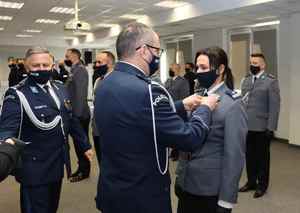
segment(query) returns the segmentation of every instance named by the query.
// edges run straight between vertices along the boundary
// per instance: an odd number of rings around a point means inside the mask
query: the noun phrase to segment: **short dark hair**
[[[71,48],[67,50],[76,55],[77,55],[77,56],[80,60],[81,56],[81,52],[77,49],[75,48]]]
[[[252,56],[250,57],[256,57],[260,58],[264,60],[265,63],[266,61],[264,54],[260,53],[254,53],[250,55]]]
[[[146,39],[148,34],[153,32],[153,30],[149,27],[141,23],[132,23],[123,28],[123,29],[118,36],[116,43],[116,49],[118,58],[121,59],[132,56],[135,52],[139,45]]]
[[[113,66],[115,63],[115,57],[113,53],[109,51],[103,51],[100,53],[105,53],[106,54],[109,59],[110,57],[110,61],[111,59]]]
[[[191,62],[187,62],[186,65],[190,65],[191,68],[194,69],[194,64]]]

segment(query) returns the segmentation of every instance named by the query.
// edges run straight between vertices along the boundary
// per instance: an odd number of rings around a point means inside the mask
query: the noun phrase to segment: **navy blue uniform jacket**
[[[5,140],[6,138],[17,137],[21,127],[20,139],[26,142],[32,142],[24,150],[21,156],[21,165],[16,169],[15,176],[17,181],[24,185],[33,186],[45,184],[60,181],[64,174],[64,165],[66,162],[67,170],[70,174],[70,165],[67,140],[67,136],[70,132],[72,136],[77,137],[81,144],[83,150],[87,150],[91,147],[87,142],[86,136],[81,128],[78,120],[72,116],[68,94],[62,83],[55,82],[51,82],[52,87],[60,102],[60,108],[59,110],[54,101],[29,77],[14,88],[9,88],[6,93],[4,99],[0,122],[0,140]],[[40,121],[49,122],[53,120],[57,115],[61,115],[63,119],[64,128],[65,138],[60,123],[54,128],[50,130],[41,130],[35,126],[27,115],[23,110],[23,120],[21,117],[20,99],[16,93],[16,89],[22,92],[27,99],[34,114]]]
[[[95,114],[96,124],[100,134],[100,139],[102,147],[101,171],[98,186],[98,192],[96,200],[98,209],[102,209],[104,213],[136,212],[137,213],[171,213],[170,188],[170,179],[168,171],[164,176],[159,172],[156,160],[152,121],[152,115],[150,97],[148,87],[150,80],[141,70],[125,62],[119,62],[116,66],[114,71],[106,78],[96,90],[95,105]],[[187,151],[191,151],[202,145],[208,132],[208,127],[211,117],[211,112],[207,106],[201,106],[194,112],[192,117],[189,122],[185,123],[183,119],[186,115],[182,101],[176,103],[177,114],[170,108],[170,101],[163,89],[156,85],[152,85],[153,106],[154,106],[158,148],[158,154],[162,170],[164,169],[167,156],[166,157],[165,147],[171,147]]]

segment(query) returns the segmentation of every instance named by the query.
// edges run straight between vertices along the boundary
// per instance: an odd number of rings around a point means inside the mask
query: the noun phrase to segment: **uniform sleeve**
[[[84,112],[84,108],[86,104],[87,100],[88,90],[88,75],[87,71],[83,68],[79,67],[77,72],[74,73],[73,79],[75,92],[74,93],[74,101],[73,106],[74,110],[73,111],[76,117],[82,117]]]
[[[170,105],[169,99],[163,93],[162,89],[153,86],[152,94],[153,98],[153,103],[154,110],[157,141],[160,146],[176,148],[183,151],[192,151],[203,144],[209,130],[209,126],[211,122],[211,113],[210,109],[206,106],[202,106],[198,107],[198,109],[194,111],[189,121],[190,122],[185,122],[177,113],[173,111]],[[150,137],[154,138],[153,129],[153,122],[150,99],[147,95],[145,99],[144,107],[141,112],[142,120],[144,120],[143,125],[145,125],[143,129],[147,129]]]
[[[13,146],[13,145],[1,142],[0,143],[0,182],[6,178],[11,172],[15,167],[16,165],[19,153],[17,147]]]
[[[74,116],[72,116],[70,124],[70,134],[74,141],[75,141],[80,144],[79,145],[81,149],[84,152],[88,150],[89,149],[91,149],[91,145],[88,143],[88,139],[82,127],[78,118]]]
[[[247,116],[243,106],[240,102],[236,102],[226,114],[225,120],[224,139],[224,155],[222,165],[222,170],[221,183],[219,197],[219,201],[224,201],[230,203],[237,203],[237,198],[240,178],[241,176],[245,161],[246,135],[248,130],[247,125]]]
[[[279,81],[275,80],[271,83],[271,85],[268,92],[270,93],[268,94],[269,100],[269,113],[268,126],[268,130],[275,131],[277,128],[279,116],[280,108],[280,91],[279,87],[278,82]]]
[[[20,102],[15,90],[10,88],[11,89],[8,89],[5,95],[2,108],[0,120],[0,140],[5,140],[6,138],[17,137],[21,121],[21,113]]]

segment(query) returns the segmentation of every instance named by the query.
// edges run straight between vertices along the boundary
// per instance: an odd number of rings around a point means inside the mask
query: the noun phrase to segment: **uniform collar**
[[[207,94],[210,95],[215,93],[223,88],[225,88],[225,85],[223,80],[222,82],[216,85],[208,90]]]
[[[253,75],[253,79],[255,76],[258,80],[265,72],[263,69],[261,72],[256,75]]]
[[[115,70],[123,72],[125,72],[136,75],[140,75],[139,76],[148,78],[142,69],[137,66],[132,64],[128,62],[123,61],[120,61],[116,64],[115,69]]]

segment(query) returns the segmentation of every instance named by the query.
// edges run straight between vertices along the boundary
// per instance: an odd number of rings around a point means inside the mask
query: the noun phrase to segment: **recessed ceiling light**
[[[172,0],[174,1],[169,0],[163,1],[162,1],[153,5],[166,8],[175,8],[183,6],[187,4],[187,2],[182,1],[178,1]]]
[[[10,21],[14,18],[12,16],[0,16],[0,20]]]
[[[0,27],[0,31],[3,31],[5,29],[2,27]]]
[[[51,24],[56,24],[60,22],[60,20],[45,19],[38,19],[34,22],[38,23]]]
[[[278,17],[276,16],[266,16],[265,17],[261,17],[257,18],[257,20],[261,20],[270,19],[274,19]]]
[[[5,8],[20,9],[23,7],[24,3],[13,2],[1,1],[0,2],[0,7]]]
[[[73,8],[57,7],[54,7],[50,9],[49,12],[55,13],[68,14],[75,14],[75,9]]]
[[[125,14],[121,16],[120,17],[120,18],[125,19],[136,19],[134,20],[139,19],[146,17],[146,15],[142,15],[132,14]]]
[[[34,37],[32,35],[24,34],[19,34],[15,36],[21,38],[25,38]]]
[[[109,8],[104,10],[100,13],[103,14],[108,13],[112,11],[113,8]]]
[[[39,30],[31,29],[28,29],[24,30],[25,32],[32,33],[40,33],[43,31]]]
[[[72,40],[78,38],[74,36],[65,36],[64,39],[67,40]]]

